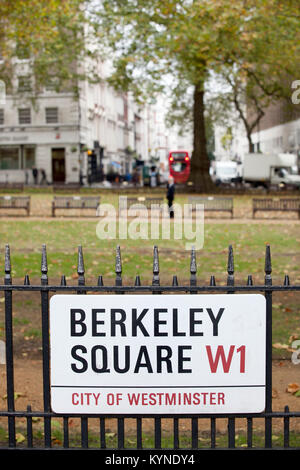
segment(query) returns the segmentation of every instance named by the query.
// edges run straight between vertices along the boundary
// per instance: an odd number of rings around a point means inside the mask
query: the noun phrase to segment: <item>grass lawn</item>
[[[12,274],[15,280],[24,278],[27,273],[32,283],[40,282],[41,252],[42,244],[46,244],[48,256],[48,274],[50,283],[58,282],[62,275],[66,276],[68,284],[76,284],[77,246],[82,245],[84,254],[86,282],[91,284],[96,282],[98,276],[103,275],[105,284],[113,284],[115,276],[115,256],[116,246],[120,244],[122,257],[122,275],[124,284],[133,284],[136,275],[140,275],[142,283],[150,284],[152,279],[153,246],[157,244],[159,252],[161,283],[171,285],[173,275],[177,275],[179,283],[188,284],[190,275],[190,251],[186,251],[186,238],[175,240],[171,231],[171,240],[163,239],[150,239],[150,228],[148,232],[148,239],[98,239],[96,230],[99,219],[83,218],[54,218],[48,217],[51,206],[52,194],[32,194],[32,218],[20,218],[2,217],[0,223],[0,264],[4,276],[4,250],[6,242],[11,246]],[[236,283],[244,283],[250,273],[255,284],[264,284],[264,260],[266,243],[271,245],[273,284],[282,284],[285,274],[289,274],[292,283],[300,284],[300,243],[299,221],[280,219],[261,222],[251,220],[251,198],[244,196],[238,196],[233,199],[237,218],[227,222],[225,214],[222,219],[205,219],[203,248],[197,251],[197,272],[198,284],[208,284],[211,275],[215,275],[216,283],[226,284],[227,254],[229,245],[233,245]],[[274,322],[273,343],[288,345],[293,337],[300,334],[299,292],[282,294],[274,293]],[[101,202],[113,204],[117,208],[118,194],[106,192],[101,195]],[[33,331],[35,327],[25,316],[21,319],[15,319],[28,336],[28,330]],[[290,351],[274,348],[274,355],[279,356],[286,355],[290,357]],[[182,203],[188,202],[185,194],[177,196],[177,202]],[[26,310],[32,309],[32,300],[28,300],[29,305],[24,304]],[[0,315],[3,315],[3,306],[0,302]],[[17,299],[21,306],[23,299]]]

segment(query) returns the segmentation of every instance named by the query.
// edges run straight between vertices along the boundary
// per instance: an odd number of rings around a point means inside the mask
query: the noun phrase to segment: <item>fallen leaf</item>
[[[290,383],[290,385],[289,383],[286,391],[289,393],[292,393],[293,394],[299,391],[300,389],[300,388],[299,384],[295,383]]]
[[[16,436],[16,441],[17,443],[21,443],[25,441],[25,436],[23,434],[19,433],[17,433]]]
[[[278,391],[276,389],[272,389],[272,398],[277,398],[278,396]]]
[[[275,343],[273,344],[273,348],[280,349],[287,349],[290,347],[287,344]]]

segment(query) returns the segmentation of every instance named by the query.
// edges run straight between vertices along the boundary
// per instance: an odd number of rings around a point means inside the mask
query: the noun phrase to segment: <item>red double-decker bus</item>
[[[188,180],[190,173],[190,162],[189,153],[186,151],[169,151],[169,170],[170,174],[174,179],[174,183],[184,183]]]

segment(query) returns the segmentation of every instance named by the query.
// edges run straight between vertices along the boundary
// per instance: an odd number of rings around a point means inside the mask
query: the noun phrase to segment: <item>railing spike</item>
[[[254,285],[253,284],[253,280],[252,275],[248,275],[247,281],[247,285],[250,286]]]
[[[24,285],[30,285],[30,280],[28,275],[25,275],[24,280]]]
[[[100,275],[99,274],[97,283],[99,287],[102,287],[103,285],[103,277],[104,276]]]
[[[155,285],[159,285],[160,281],[159,280],[159,260],[158,247],[156,246],[154,246],[153,255],[153,279],[152,284]]]
[[[172,282],[172,286],[178,286],[178,280],[177,275],[174,275],[173,278]]]
[[[44,243],[42,246],[42,254],[41,267],[41,271],[44,275],[45,274],[48,272],[47,253],[46,246]]]
[[[10,246],[7,244],[6,243],[5,250],[5,273],[10,275],[11,273],[11,263],[10,250]]]
[[[47,254],[46,246],[44,243],[42,246],[41,269],[42,276],[41,274],[41,280],[42,284],[46,285],[48,282],[48,274],[47,276],[48,271]]]
[[[133,285],[137,286],[141,286],[141,282],[140,277],[139,275],[136,275],[135,282],[135,284]]]
[[[234,285],[234,260],[233,249],[232,245],[229,245],[228,251],[228,255],[227,272],[228,273],[227,278],[227,285],[230,286]]]
[[[153,257],[153,272],[154,274],[158,274],[159,272],[159,262],[158,247],[156,246],[154,246]]]
[[[196,274],[197,270],[196,255],[195,249],[196,248],[192,247],[191,252],[190,269],[190,273],[192,274]]]
[[[115,271],[116,275],[116,279],[115,284],[119,286],[123,285],[122,284],[122,268],[121,255],[120,246],[117,246],[116,252]]]
[[[85,271],[84,266],[84,262],[82,246],[80,244],[78,247],[78,256],[77,271],[78,275],[84,275]]]
[[[66,286],[67,284],[65,275],[62,275],[61,277],[61,281],[60,285],[62,286]]]
[[[290,285],[290,282],[289,275],[285,275],[284,280],[284,286],[286,286]]]
[[[271,254],[270,245],[266,245],[265,260],[265,273],[269,275],[270,275],[272,271]]]
[[[211,275],[210,280],[210,286],[216,286],[216,282],[215,277],[214,275]]]
[[[271,275],[272,271],[271,254],[270,245],[266,245],[265,258],[265,284],[267,285],[271,285],[272,283],[272,279]]]
[[[190,265],[190,285],[192,286],[196,286],[197,282],[197,280],[196,275],[197,271],[196,254],[195,249],[193,246],[191,250]]]
[[[227,270],[228,274],[233,275],[234,273],[234,262],[233,249],[232,245],[229,245],[228,252],[228,261]]]
[[[120,246],[117,246],[116,253],[115,271],[117,274],[121,274],[122,273],[122,269],[121,254]]]

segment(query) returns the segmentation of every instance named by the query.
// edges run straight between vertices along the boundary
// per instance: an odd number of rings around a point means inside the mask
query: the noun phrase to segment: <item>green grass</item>
[[[61,422],[52,418],[51,425],[51,434],[52,448],[62,448],[64,444],[64,436]],[[44,437],[43,420],[39,418],[33,418],[33,448],[40,448],[44,446]],[[110,450],[118,449],[118,437],[116,432],[109,431],[105,433],[105,449]],[[253,432],[251,448],[256,449],[263,449],[265,445],[265,439],[263,431],[258,430]],[[27,432],[23,425],[16,426],[16,446],[20,448],[26,446],[27,442]],[[185,450],[192,449],[192,441],[190,432],[185,431],[179,433],[179,448]],[[198,443],[198,449],[210,449],[212,444],[209,431],[199,432]],[[163,431],[161,438],[161,449],[174,449],[174,439],[170,428],[169,432]],[[69,448],[81,448],[81,433],[77,430],[73,430],[69,428]],[[142,445],[143,449],[155,449],[155,445],[154,432],[142,433]],[[226,432],[217,432],[214,445],[216,449],[223,449],[227,448],[229,444]],[[101,443],[99,433],[90,429],[88,437],[89,448],[94,449],[101,448]],[[248,448],[247,435],[245,431],[237,431],[235,438],[235,448]],[[124,445],[124,449],[137,449],[137,441],[135,433],[125,434]],[[272,437],[272,448],[284,448],[284,437],[282,433],[273,432]],[[292,448],[300,448],[300,434],[291,430],[289,438],[289,446]],[[0,448],[7,445],[8,434],[6,428],[0,427]]]
[[[9,243],[11,250],[13,275],[18,278],[28,274],[35,277],[40,275],[40,260],[42,244],[46,244],[48,253],[49,275],[55,277],[63,274],[68,276],[72,274],[77,261],[77,245],[83,245],[87,273],[92,276],[113,273],[116,246],[120,244],[123,261],[124,274],[132,278],[138,271],[151,278],[151,271],[153,246],[157,244],[160,254],[161,274],[176,274],[180,277],[188,278],[189,268],[189,252],[186,248],[187,239],[173,240],[171,232],[171,240],[131,239],[99,239],[96,234],[97,220],[75,220],[15,221],[3,220],[0,226],[0,246],[3,260],[4,244]],[[265,245],[270,243],[272,252],[273,276],[279,281],[287,272],[293,281],[300,279],[299,255],[299,225],[269,224],[254,225],[232,224],[214,224],[207,222],[204,228],[204,246],[197,254],[198,261],[197,265],[199,276],[209,279],[210,274],[223,275],[226,269],[228,245],[233,244],[236,275],[245,280],[248,274],[259,275],[263,280]]]
[[[170,239],[147,240],[98,239],[96,232],[98,219],[55,219],[47,218],[38,220],[28,219],[13,220],[2,218],[0,226],[0,267],[4,276],[4,244],[9,243],[11,249],[12,275],[15,280],[22,280],[27,273],[32,283],[40,282],[41,270],[41,251],[43,243],[47,245],[49,282],[59,282],[61,275],[66,276],[68,284],[77,284],[77,246],[82,245],[84,254],[86,282],[95,283],[99,275],[103,275],[105,284],[113,284],[115,277],[115,258],[116,246],[120,244],[122,257],[122,276],[125,284],[133,284],[136,275],[140,275],[142,283],[152,283],[153,246],[157,244],[159,252],[161,284],[171,284],[173,275],[178,275],[178,283],[188,283],[190,276],[190,251],[186,250],[186,239],[178,240]],[[199,284],[208,283],[211,275],[215,274],[217,285],[226,283],[227,254],[228,246],[232,244],[234,252],[236,283],[245,283],[247,276],[251,273],[255,284],[264,284],[264,260],[266,243],[271,245],[273,284],[282,284],[285,274],[289,274],[292,283],[300,284],[299,224],[280,221],[265,223],[228,223],[224,220],[215,224],[205,220],[204,233],[204,247],[197,252],[197,276]],[[274,294],[273,323],[273,342],[290,346],[292,336],[300,335],[300,326],[299,293]],[[286,349],[274,349],[274,357],[290,357],[291,353]],[[238,198],[236,206],[242,206],[249,203],[247,198]],[[107,195],[106,201],[116,203],[117,195]],[[32,308],[32,300],[28,300],[29,304],[21,302],[23,308],[28,309]],[[45,194],[39,197],[49,198],[53,196]],[[36,325],[27,325],[28,329]],[[186,200],[181,195],[181,201]],[[0,312],[3,307],[0,302]]]

